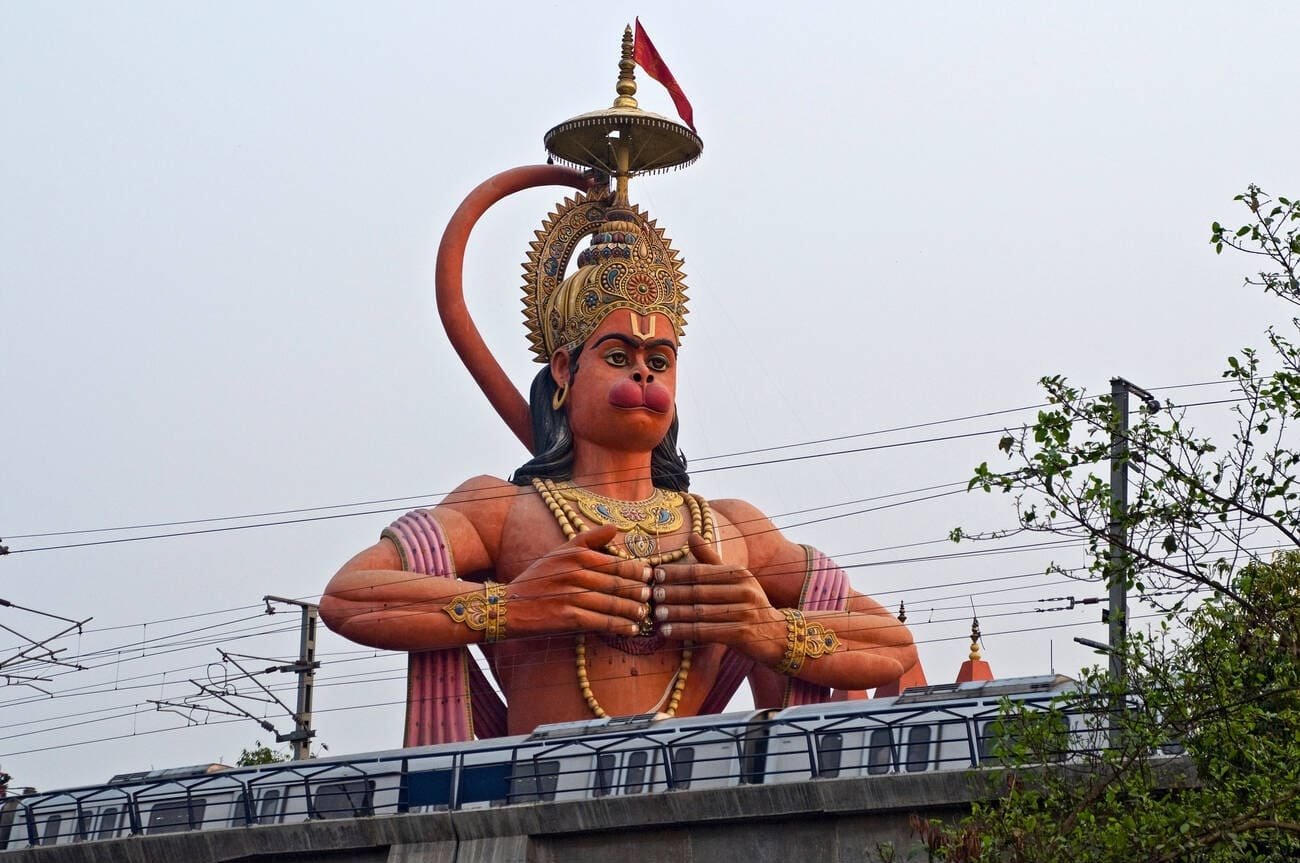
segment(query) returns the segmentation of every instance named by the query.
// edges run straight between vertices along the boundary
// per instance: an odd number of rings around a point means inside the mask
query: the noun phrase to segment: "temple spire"
[[[972,681],[994,680],[990,665],[981,658],[980,641],[981,633],[977,616],[973,616],[971,627],[971,644],[968,658],[960,667],[956,682],[961,683]]]

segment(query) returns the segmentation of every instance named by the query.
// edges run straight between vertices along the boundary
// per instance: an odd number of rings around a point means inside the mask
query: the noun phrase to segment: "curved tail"
[[[475,188],[456,210],[443,234],[436,258],[435,282],[438,311],[451,344],[493,407],[529,452],[534,452],[528,402],[511,381],[489,349],[471,318],[464,301],[463,284],[463,264],[466,245],[472,229],[480,217],[494,204],[513,193],[535,187],[551,185],[567,186],[584,191],[592,186],[591,178],[579,171],[556,165],[534,165],[514,168],[495,175]]]

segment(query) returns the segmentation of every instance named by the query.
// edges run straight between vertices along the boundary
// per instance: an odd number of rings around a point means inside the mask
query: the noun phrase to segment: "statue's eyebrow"
[[[659,339],[643,342],[632,338],[622,333],[613,333],[600,337],[590,348],[594,349],[606,341],[613,340],[621,342],[630,348],[635,349],[641,347],[665,347],[669,349],[676,355],[677,347],[671,340]]]

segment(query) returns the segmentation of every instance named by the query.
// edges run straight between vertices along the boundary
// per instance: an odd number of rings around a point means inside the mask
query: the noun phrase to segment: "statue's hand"
[[[605,552],[602,548],[618,534],[614,526],[601,526],[582,533],[535,561],[508,585],[509,619],[509,636],[542,635],[593,631],[635,636],[640,630],[640,622],[647,613],[652,570],[640,561],[626,561]]]
[[[769,652],[768,641],[784,639],[784,618],[772,605],[758,581],[747,568],[723,562],[714,547],[699,536],[690,537],[690,548],[696,563],[667,564],[656,568],[654,578],[655,617],[660,623],[660,633],[676,639],[729,644],[757,657]]]

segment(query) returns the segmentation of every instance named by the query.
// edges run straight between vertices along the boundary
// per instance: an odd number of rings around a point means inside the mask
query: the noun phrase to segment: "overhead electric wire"
[[[26,539],[148,529],[275,516],[379,504],[432,499],[444,496],[447,492],[383,498],[377,498],[338,504],[270,510],[239,515],[143,523],[110,527],[37,532],[9,535],[9,539]],[[962,416],[921,422],[800,442],[775,445],[719,454],[696,457],[692,463],[697,463],[834,443],[847,440],[951,424],[1051,407],[1051,403],[1039,403],[1020,407],[989,411]],[[1217,380],[1149,388],[1150,392],[1231,384],[1235,381],[1221,379]],[[1217,402],[1195,403],[1193,404],[1212,404]]]
[[[259,528],[282,526],[401,511],[407,507],[388,508],[331,514],[310,517],[152,534],[9,550],[8,554],[28,553],[163,539]],[[161,522],[122,527],[43,532],[12,535],[8,539],[76,535],[123,531],[190,524],[207,524],[276,515],[344,508],[381,503],[439,498],[440,494],[377,499],[337,505],[274,510],[254,514]],[[1005,433],[1005,427],[987,430],[861,447],[693,469],[691,473],[700,474],[765,466],[804,460],[854,454]],[[1003,410],[822,439],[814,441],[763,448],[722,455],[701,457],[695,462],[725,459],[742,455],[818,445],[899,431],[967,421],[985,416],[1022,412],[1049,405],[1044,404]],[[1231,403],[1242,398],[1189,403],[1178,408]],[[1185,386],[1200,386],[1209,384],[1191,384]]]
[[[1026,548],[1049,547],[1056,547],[1062,545],[1070,545],[1070,541],[1062,541],[1060,542],[1034,543],[1025,546],[1009,548],[1004,548],[1004,550],[975,550],[979,552],[1011,552]],[[929,558],[906,559],[903,561],[910,561],[932,559],[947,559],[953,556],[962,556],[966,552],[957,552],[953,555],[941,555]],[[1193,403],[1191,407],[1200,404],[1219,404],[1233,402],[1240,399],[1229,399],[1216,402]],[[903,506],[908,503],[913,503],[929,498],[923,498],[916,500],[909,500],[909,502],[902,502],[896,506]],[[844,506],[844,504],[829,504],[829,507],[815,507],[812,509],[828,508],[839,506]],[[942,541],[929,541],[925,543],[909,543],[909,545],[927,545],[932,542],[944,542]],[[844,515],[830,517],[846,517],[854,515],[858,515],[858,513],[844,513]],[[1075,542],[1083,542],[1083,538],[1075,539]],[[811,524],[811,522],[800,522],[800,524]],[[939,641],[950,641],[950,639],[946,638]],[[744,465],[735,465],[735,467],[744,467]],[[859,552],[850,552],[850,554],[859,554]],[[927,602],[927,600],[918,600],[918,602]],[[861,564],[864,565],[880,565],[878,564]],[[1035,614],[1042,610],[1034,610]],[[192,615],[187,617],[201,616],[199,615]],[[1017,613],[1031,613],[1029,612],[1014,612]],[[1023,600],[1023,602],[1030,602],[1030,600]],[[1188,386],[1200,386],[1198,385],[1185,385]],[[887,563],[887,561],[881,561],[881,563]],[[931,495],[934,496],[945,496],[943,495]],[[789,526],[799,526],[797,525],[786,525]],[[823,521],[819,519],[813,521]],[[935,621],[935,623],[940,623],[940,621]],[[122,628],[127,628],[127,626],[122,626]],[[134,626],[139,624],[128,625]]]
[[[922,562],[1024,552],[1045,549],[1056,549],[1086,543],[1085,536],[1023,544],[1007,547],[977,548],[945,554],[890,559],[885,561],[840,564],[843,569],[865,568],[889,564]],[[228,639],[232,633],[210,635],[198,640],[184,640],[170,644],[166,651],[156,649],[141,655],[126,657],[127,662],[165,653],[178,652],[183,649],[206,646]],[[123,661],[120,655],[123,651],[134,652],[141,648],[141,642],[133,641],[120,646],[104,648],[72,659],[83,659],[106,655],[112,660],[101,665],[109,665]],[[287,631],[293,627],[274,628],[269,623],[267,627],[255,627],[247,631],[255,635]],[[172,633],[149,639],[145,643],[162,643],[181,635],[193,635],[194,629],[183,633]],[[839,559],[875,552],[882,549],[869,549],[862,551],[836,554]],[[873,595],[881,596],[893,593],[916,591],[915,587],[902,591],[873,591]],[[203,628],[209,629],[253,619],[249,617]],[[905,544],[916,545],[940,542],[944,540],[934,540],[927,543]],[[950,584],[959,586],[967,582],[959,581]],[[412,576],[413,581],[423,577],[417,574]],[[186,615],[187,618],[203,615]],[[931,585],[932,590],[941,585]]]
[[[1045,583],[1022,586],[1018,588],[1004,588],[985,591],[964,591],[948,596],[922,596],[914,598],[911,611],[914,618],[917,613],[932,612],[940,609],[932,607],[932,603],[956,599],[965,599],[970,600],[977,596],[1004,592],[1014,589],[1044,589],[1064,584],[1087,584],[1088,582],[1066,578],[1053,580]],[[965,580],[941,585],[929,585],[928,589],[936,589],[944,586],[967,587],[975,584],[1054,575],[1058,571],[1050,570],[978,579]],[[890,591],[873,591],[873,596],[879,597],[894,593],[902,593],[912,595],[918,590],[926,590],[914,586]],[[357,659],[367,660],[392,655],[392,652],[376,652],[372,650],[364,649],[353,653],[367,654]],[[992,605],[1017,604],[1040,604],[1051,600],[1025,600],[1012,603],[997,603]],[[176,671],[170,670],[141,676],[155,678],[161,675],[164,679]],[[933,623],[946,623],[950,620],[916,622],[913,618],[911,625],[929,625]],[[57,697],[63,697],[83,694],[74,690],[60,693]],[[27,702],[20,700],[0,706],[13,706]],[[100,689],[99,694],[114,691],[114,689]],[[1031,613],[1040,613],[1043,609],[1034,609]],[[1254,550],[1267,550],[1271,547],[1262,547]],[[115,689],[125,689],[138,687],[115,687]],[[105,684],[90,684],[87,688],[92,687]],[[172,681],[172,685],[179,685],[180,681]],[[289,631],[294,627],[285,627],[284,631]],[[204,665],[209,666],[217,663],[209,662]],[[44,701],[48,699],[33,699],[28,700]],[[104,663],[104,668],[112,663]],[[152,683],[142,686],[152,687]],[[539,639],[551,636],[538,636]],[[1083,568],[1077,568],[1073,571],[1078,571]],[[987,607],[991,604],[983,603]]]
[[[188,729],[247,722],[247,718],[239,717],[193,722],[180,726],[150,729],[86,740],[60,743],[46,746],[0,753],[0,758],[20,756],[83,746]],[[1099,625],[1092,622],[1081,621],[1010,630],[983,632],[982,638],[1007,635]],[[313,713],[317,715],[357,710],[399,706],[405,704],[405,699],[390,701],[315,708]],[[923,640],[917,643],[939,643],[951,641],[964,641],[970,638],[968,634]],[[121,718],[127,718],[159,712],[137,710]],[[1159,617],[1159,614],[1133,615],[1131,621]]]
[[[144,644],[154,646],[141,654],[122,656],[123,653],[133,654],[142,647],[142,642],[134,640],[123,644],[95,650],[68,658],[75,660],[86,660],[104,657],[110,660],[94,667],[102,667],[216,644],[231,638],[273,634],[292,630],[290,623],[280,627],[268,624],[230,633],[213,633],[196,639],[190,638],[196,630],[161,635],[145,640]],[[1008,547],[976,548],[942,554],[853,563],[842,563],[840,568],[848,570],[904,563],[913,563],[1019,553],[1049,549],[1059,549],[1086,543],[1086,538],[1079,537],[1026,543]],[[912,594],[919,589],[939,589],[945,587],[961,587],[983,582],[1035,576],[1046,574],[1041,571],[1019,575],[994,577],[990,579],[972,579],[929,585],[925,588],[912,587],[894,590],[873,590],[872,595],[878,597],[899,593]],[[839,553],[835,557],[840,560],[891,548],[884,548]],[[212,629],[252,620],[259,615],[215,624],[202,630]],[[944,540],[933,540],[912,545],[942,542]],[[411,580],[418,580],[424,577],[414,573]],[[64,670],[59,676],[73,672]],[[1274,546],[1263,546],[1264,551]]]
[[[113,527],[33,532],[7,535],[7,539],[25,539],[150,529],[195,524],[207,524],[224,521],[233,521],[335,509],[344,509],[378,504],[441,498],[450,492],[435,492],[426,494],[386,498],[378,498],[339,504],[270,510],[239,515],[210,517],[194,519],[158,521]],[[701,456],[691,460],[696,463],[791,449],[815,446],[847,440],[912,430],[1031,410],[1046,405],[1034,405],[1019,408],[1005,409],[863,432],[720,454]]]
[[[207,663],[143,675],[138,678],[129,678],[125,681],[148,678],[150,682],[132,686],[123,686],[115,680],[113,687],[107,688],[107,683],[97,683],[60,692],[56,697],[77,697],[93,694],[105,694],[118,691],[128,691],[145,688],[153,688],[155,679],[162,677],[161,685],[181,686],[188,681],[184,678],[165,680],[169,676],[178,675],[180,672],[219,665],[215,660]],[[929,604],[940,600],[940,598],[931,597],[918,599],[913,606],[913,613],[939,610]],[[362,652],[369,655],[342,661],[349,662],[358,659],[366,660],[396,655],[392,652],[375,653],[368,650]],[[26,703],[47,701],[50,699],[31,697],[1,704],[0,707],[17,706]],[[978,591],[956,594],[954,598],[969,599],[981,593]],[[936,621],[929,620],[921,624],[952,622],[947,620]],[[239,675],[235,675],[228,679],[236,682],[243,678]],[[536,636],[540,640],[552,637],[550,636]],[[1042,588],[1050,585],[1034,585],[1035,588]],[[1020,601],[1021,605],[1037,601]],[[102,667],[107,667],[113,663],[105,663]],[[1044,575],[1040,572],[1029,575]],[[539,662],[543,657],[535,657]],[[284,631],[287,631],[293,627],[287,627]],[[186,649],[197,649],[193,646]],[[565,650],[567,656],[567,646]]]
[[[953,599],[971,600],[984,592],[977,591],[973,592],[968,591],[948,597],[925,597],[915,600],[912,610],[912,619],[908,621],[911,627],[945,624],[967,619],[966,617],[933,619],[933,617],[923,621],[914,620],[917,614],[944,610],[965,609],[965,603],[957,606],[935,606],[931,603]],[[400,652],[378,651],[365,650],[356,652],[367,654],[340,661],[343,663],[388,658],[395,655],[400,655]],[[981,603],[982,609],[1011,605],[1037,605],[1056,600],[1051,599],[1009,601],[996,603]],[[1049,611],[1064,611],[1073,609],[1029,609],[1024,611],[989,614],[985,609],[978,612],[985,617],[1007,616],[1012,614],[1041,613]],[[363,677],[372,681],[383,681],[391,678],[376,677],[376,672],[360,672],[346,677]],[[1030,585],[1031,589],[1043,589],[1060,584],[1076,583],[1068,579],[1064,581],[1059,580],[1045,584]],[[153,683],[129,687],[116,687],[112,690],[101,690],[101,694],[105,692],[130,690],[144,688],[152,688]],[[235,675],[230,678],[223,680],[223,684],[236,683],[245,678],[241,675]],[[384,669],[377,673],[406,674],[400,669]],[[286,684],[282,686],[271,687],[277,691],[289,691],[294,684]],[[188,681],[182,680],[172,680],[169,685],[178,686]],[[533,661],[540,662],[545,658],[544,654],[532,656]],[[567,661],[569,648],[566,646],[560,649]],[[933,639],[916,639],[916,643],[923,644]],[[987,591],[993,593],[1005,592],[1006,589]],[[323,681],[318,686],[333,685]],[[541,640],[552,636],[537,636]],[[1026,575],[1045,575],[1040,572]],[[65,695],[83,694],[70,692]],[[212,662],[205,665],[210,666],[218,663]],[[164,672],[164,679],[167,674],[174,672]]]

